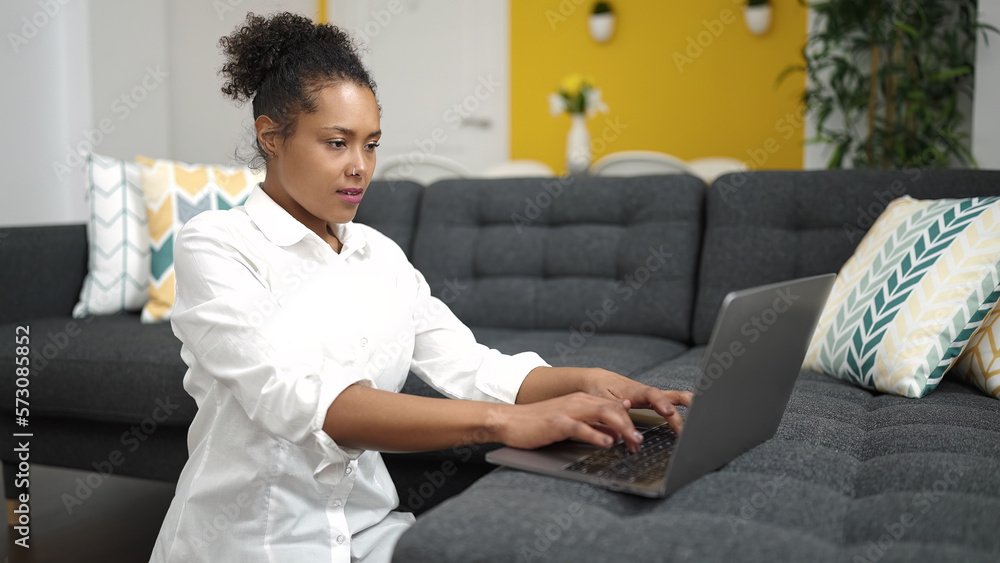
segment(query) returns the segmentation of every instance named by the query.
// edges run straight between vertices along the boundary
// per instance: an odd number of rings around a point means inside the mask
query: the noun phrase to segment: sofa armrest
[[[87,271],[88,259],[86,224],[55,225],[0,228],[0,324],[25,322],[34,318],[49,317],[69,317],[77,301]]]

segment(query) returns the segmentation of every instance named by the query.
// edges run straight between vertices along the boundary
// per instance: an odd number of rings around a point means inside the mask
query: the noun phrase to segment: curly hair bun
[[[362,65],[350,37],[337,27],[325,24],[317,25],[302,15],[285,12],[266,17],[249,13],[244,24],[231,34],[220,39],[219,44],[227,59],[220,72],[226,79],[222,88],[223,94],[239,102],[252,100],[265,82],[276,73],[281,74],[279,82],[325,77],[350,78],[374,89],[374,85]]]
[[[317,91],[326,86],[341,81],[348,81],[370,89],[374,95],[377,87],[364,66],[350,37],[337,27],[326,24],[317,25],[304,16],[285,12],[266,17],[249,13],[245,22],[232,33],[220,39],[219,43],[226,60],[220,72],[224,78],[222,93],[239,103],[252,100],[254,119],[264,114],[280,125],[279,135],[286,136],[293,134],[296,115],[316,110]],[[267,162],[269,156],[257,141],[255,162]]]

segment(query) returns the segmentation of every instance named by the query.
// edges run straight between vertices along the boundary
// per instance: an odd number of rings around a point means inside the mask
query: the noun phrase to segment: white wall
[[[99,154],[130,160],[139,154],[156,157],[168,155],[170,149],[171,123],[169,111],[171,68],[168,52],[168,34],[164,23],[167,13],[167,0],[90,0],[90,57],[93,123],[98,124],[103,120],[113,128],[95,148]]]
[[[982,37],[978,40],[976,59],[976,79],[973,115],[974,119],[972,142],[973,153],[980,168],[1000,169],[1000,92],[1000,34],[989,33],[989,46],[984,45]],[[979,0],[980,20],[1000,28],[1000,0]]]
[[[46,3],[47,12],[34,0],[6,0],[0,4],[0,26],[5,41],[0,46],[0,71],[4,77],[4,87],[0,89],[0,107],[4,108],[4,124],[0,141],[0,164],[5,173],[0,195],[0,226],[39,224],[80,223],[86,216],[86,202],[83,196],[83,178],[78,168],[71,170],[66,164],[76,144],[88,142],[85,135],[91,131],[89,72],[88,63],[88,0],[64,0]]]
[[[189,162],[234,163],[234,152],[238,145],[249,147],[253,122],[250,105],[239,108],[221,93],[222,80],[217,73],[224,61],[218,46],[219,38],[229,34],[244,21],[247,13],[266,14],[282,11],[298,12],[312,18],[316,16],[317,2],[312,0],[223,0],[216,2],[201,0],[170,0],[167,24],[171,68],[170,91],[170,110],[171,124],[170,157]]]
[[[7,174],[0,192],[0,226],[12,226],[85,222],[88,216],[82,162],[75,156],[78,148],[126,159],[142,155],[198,162],[231,162],[239,140],[252,124],[249,107],[239,108],[222,96],[217,72],[222,63],[217,40],[235,29],[249,11],[265,14],[286,9],[315,17],[316,0],[141,0],[5,0],[0,3],[0,28],[6,41],[0,48],[0,70],[6,78],[0,92],[0,106],[7,109],[0,149],[0,163]]]

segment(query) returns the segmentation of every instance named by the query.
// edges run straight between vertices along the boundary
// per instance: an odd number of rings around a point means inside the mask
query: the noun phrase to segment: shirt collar
[[[271,242],[279,246],[292,246],[310,235],[326,245],[320,238],[273,200],[258,183],[252,190],[244,204],[244,208],[252,221]],[[335,224],[333,231],[342,244],[340,255],[345,258],[355,250],[365,254],[367,247],[367,241],[363,231],[351,222],[344,224]]]

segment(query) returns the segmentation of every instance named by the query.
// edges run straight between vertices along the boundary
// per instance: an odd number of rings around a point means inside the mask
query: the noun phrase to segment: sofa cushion
[[[194,401],[183,389],[182,382],[186,367],[180,356],[181,343],[173,335],[169,323],[141,325],[138,313],[126,313],[117,315],[92,316],[81,319],[53,317],[30,320],[31,354],[30,404],[32,416],[72,418],[111,422],[141,423],[153,417],[155,424],[187,426],[193,418],[196,408]],[[0,408],[7,412],[14,411],[14,377],[2,377],[0,381]],[[0,362],[14,366],[14,338],[9,338],[0,345]],[[13,336],[14,325],[2,325],[0,329]]]
[[[693,339],[696,344],[707,344],[723,298],[730,291],[802,277],[839,271],[869,229],[891,200],[905,194],[920,199],[960,198],[1000,195],[1000,171],[966,170],[914,170],[892,171],[853,170],[822,170],[818,171],[762,171],[724,175],[709,188],[706,203],[706,223],[693,328]]]
[[[876,393],[807,370],[800,375],[776,436],[662,500],[647,499],[560,479],[508,469],[495,470],[464,492],[422,516],[397,544],[394,561],[472,561],[487,555],[492,560],[657,561],[667,557],[695,561],[756,561],[774,559],[793,561],[909,561],[921,559],[993,562],[1000,547],[1000,488],[1000,404],[963,384],[946,379],[932,395],[920,401]],[[702,349],[693,350],[651,370],[639,378],[692,387]]]
[[[471,326],[609,333],[644,334],[687,342],[700,239],[704,184],[697,178],[681,175],[630,178],[594,178],[457,180],[441,181],[426,188],[414,248],[414,263],[429,281],[433,292],[449,305],[460,319]]]
[[[892,201],[840,271],[805,358],[805,366],[863,386],[913,398],[923,397],[933,390],[997,301],[1000,282],[1000,198],[917,200],[905,196]]]

